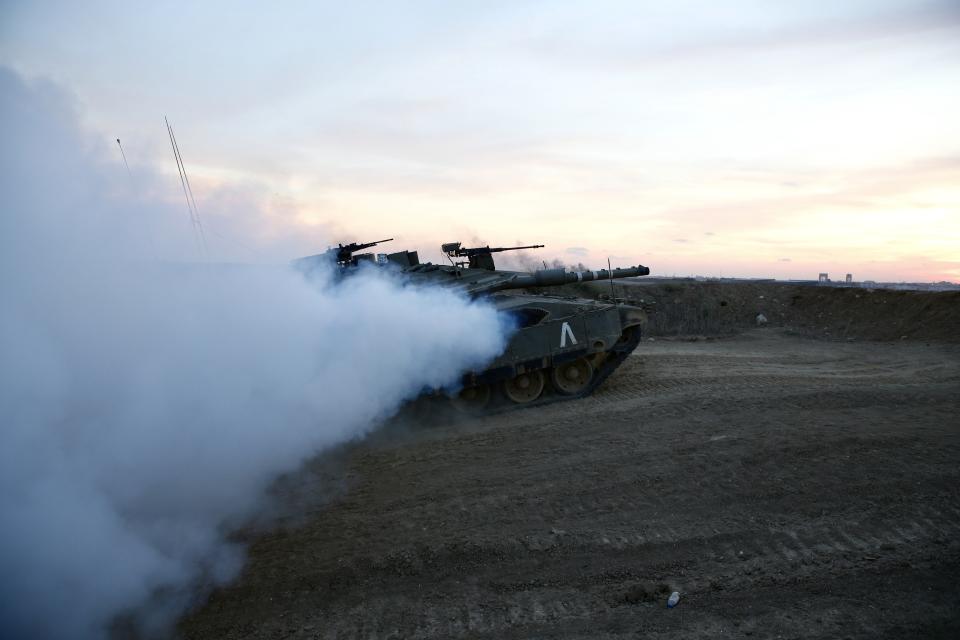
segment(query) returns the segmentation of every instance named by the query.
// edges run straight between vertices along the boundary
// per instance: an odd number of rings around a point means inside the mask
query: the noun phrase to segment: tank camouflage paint
[[[539,289],[576,283],[649,275],[649,269],[644,266],[600,271],[567,271],[563,269],[544,269],[529,273],[496,269],[492,254],[509,250],[535,248],[540,246],[493,248],[489,247],[465,248],[459,243],[445,243],[442,248],[451,264],[420,263],[417,252],[403,251],[387,254],[369,254],[353,255],[354,251],[371,247],[378,243],[353,244],[333,248],[327,252],[295,261],[300,269],[308,270],[321,263],[335,263],[345,276],[361,263],[370,262],[397,271],[404,280],[414,284],[444,287],[456,290],[472,298],[483,298],[512,320],[516,328],[504,352],[481,370],[464,374],[462,390],[449,398],[453,406],[467,413],[483,413],[537,405],[589,395],[616,369],[641,341],[646,318],[644,309],[619,303],[542,293]]]

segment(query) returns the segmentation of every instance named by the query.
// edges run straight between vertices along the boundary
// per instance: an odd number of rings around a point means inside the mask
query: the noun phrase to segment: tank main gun
[[[338,247],[329,249],[328,253],[335,255],[336,263],[341,266],[346,266],[357,263],[353,256],[355,252],[375,246],[381,243],[392,241],[393,238],[363,243],[351,243],[347,245],[339,244]]]
[[[466,262],[456,262],[457,266],[463,266],[467,265],[471,268],[480,268],[488,270],[495,270],[495,265],[491,254],[500,252],[527,249],[543,248],[546,245],[533,245],[510,247],[488,247],[490,246],[469,248],[462,247],[462,243],[459,242],[443,243],[440,249],[450,258],[468,258]]]
[[[480,287],[471,287],[471,292],[475,294],[482,293],[486,294],[504,290],[553,286],[558,286],[580,282],[599,281],[649,275],[650,271],[648,267],[641,265],[633,267],[608,270],[604,269],[593,271],[567,271],[561,268],[539,270],[529,274],[519,273],[508,278],[482,283]]]

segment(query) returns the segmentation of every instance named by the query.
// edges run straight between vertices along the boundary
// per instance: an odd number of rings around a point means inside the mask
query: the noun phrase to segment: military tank
[[[456,410],[472,414],[480,414],[588,396],[616,369],[641,341],[646,318],[644,310],[634,306],[541,292],[542,288],[649,275],[649,268],[644,266],[593,271],[568,271],[562,268],[547,268],[529,273],[496,269],[493,254],[508,251],[539,248],[544,245],[509,247],[463,247],[461,242],[445,243],[441,248],[450,264],[421,263],[416,251],[401,251],[388,254],[353,254],[388,240],[337,246],[324,253],[299,259],[293,263],[302,270],[310,270],[320,264],[336,264],[345,277],[362,263],[371,263],[398,271],[402,278],[410,283],[451,288],[473,298],[482,297],[512,319],[516,328],[504,352],[483,370],[465,373],[460,391],[445,397]]]

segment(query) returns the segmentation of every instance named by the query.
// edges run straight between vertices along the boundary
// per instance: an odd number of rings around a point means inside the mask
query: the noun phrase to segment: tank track
[[[514,403],[504,396],[498,385],[493,385],[492,396],[487,406],[482,410],[474,412],[464,412],[452,406],[448,397],[438,393],[421,397],[405,406],[397,416],[401,418],[412,418],[430,423],[446,418],[481,417],[505,413],[511,411],[530,409],[556,403],[579,399],[591,395],[626,359],[642,341],[642,330],[637,327],[615,344],[613,348],[605,352],[606,356],[597,368],[589,385],[579,392],[572,394],[562,394],[554,391],[548,377],[542,395],[536,400],[523,404]]]

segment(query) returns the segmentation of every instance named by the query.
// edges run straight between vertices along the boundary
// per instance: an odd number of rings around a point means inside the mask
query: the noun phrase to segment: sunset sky
[[[103,140],[104,161],[122,164],[114,139],[120,137],[133,171],[152,169],[169,178],[169,198],[182,197],[162,118],[166,114],[174,125],[200,207],[211,229],[231,227],[232,206],[255,208],[261,217],[235,243],[213,244],[221,260],[256,260],[243,246],[261,247],[272,261],[295,257],[284,252],[316,252],[330,242],[397,237],[391,248],[420,248],[424,258],[438,260],[441,241],[546,244],[535,256],[586,265],[647,263],[655,274],[813,278],[823,270],[837,278],[850,271],[857,280],[960,280],[960,2],[909,2],[896,0],[785,2],[522,2],[347,2],[257,3],[24,2],[0,0],[0,64],[31,80],[49,80],[74,96],[76,111],[90,136]],[[269,244],[278,236],[302,242]]]

